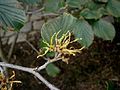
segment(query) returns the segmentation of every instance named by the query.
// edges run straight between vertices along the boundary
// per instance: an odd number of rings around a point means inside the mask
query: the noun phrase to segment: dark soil
[[[56,77],[53,78],[53,77],[48,76],[45,70],[44,70],[40,73],[50,82],[62,90],[107,90],[107,83],[113,83],[111,84],[110,85],[111,89],[108,90],[120,90],[120,68],[119,70],[120,64],[120,46],[115,43],[111,43],[110,41],[105,41],[98,39],[96,39],[92,45],[87,49],[83,50],[84,51],[80,54],[77,54],[76,57],[71,57],[70,61],[69,59],[69,64],[67,64],[61,61],[55,63],[61,70],[60,74]],[[15,48],[10,62],[11,63],[24,66],[30,67],[34,67],[42,65],[45,61],[41,58],[37,59],[37,53],[33,50],[31,48],[27,43],[18,43]],[[15,70],[16,72],[16,80],[18,80],[22,81],[22,84],[14,84],[14,90],[50,90],[41,82],[40,82],[31,75],[28,73],[23,72]],[[38,41],[37,39],[31,42],[38,50],[39,46]],[[76,47],[80,47],[80,45],[78,44],[73,45]],[[10,47],[5,47],[6,51]]]

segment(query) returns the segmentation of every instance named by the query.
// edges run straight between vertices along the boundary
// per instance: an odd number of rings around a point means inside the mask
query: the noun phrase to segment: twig
[[[25,40],[28,45],[37,53],[39,53],[39,51],[27,40]]]
[[[36,71],[40,71],[46,68],[49,63],[51,62],[49,61],[48,61],[43,65],[34,69]]]
[[[0,36],[0,57],[3,62],[7,62],[4,57],[3,52],[3,48],[2,50],[3,46],[2,48],[2,41]]]
[[[25,42],[38,54],[39,54],[39,52],[27,39]],[[43,57],[43,59],[47,61],[51,59],[49,58]]]
[[[60,54],[59,54],[52,59],[46,58],[47,60],[47,62],[43,65],[37,68],[35,68],[36,71],[40,71],[46,68],[48,64],[53,63],[51,62],[55,62],[62,59],[60,56],[62,55]],[[45,59],[45,58],[44,57],[44,59]]]
[[[41,66],[34,69],[36,71],[40,71],[46,68],[48,64],[52,63],[53,62],[57,62],[55,61],[61,60],[61,56],[60,58],[61,54],[58,54],[56,51],[55,55],[56,56],[52,59],[44,57],[42,58],[47,61],[44,65]],[[31,48],[37,53],[39,54],[39,50],[38,52],[37,50],[27,39],[26,41]]]
[[[14,47],[16,43],[19,33],[18,31],[15,36],[14,40],[9,51],[8,55],[8,59],[9,61],[13,52]]]
[[[21,66],[10,64],[4,62],[0,62],[0,66],[6,67],[19,70],[30,73],[34,75],[40,80],[49,88],[51,89],[49,90],[59,90],[59,89],[55,87],[55,86],[50,83],[37,72],[33,70],[35,69],[31,68]]]
[[[3,31],[3,33],[1,37],[2,38],[3,37],[4,39],[6,32],[7,31]]]
[[[7,63],[7,61],[6,61],[3,53],[3,48],[2,50],[3,46],[2,48],[2,41],[0,36],[0,59],[2,62],[6,62]],[[7,71],[6,67],[3,67],[3,70],[6,77],[7,77],[8,74]],[[2,68],[2,67],[1,66],[1,68]]]
[[[28,15],[33,14],[35,14],[44,10],[44,6],[43,8],[41,8],[32,12],[27,12]]]

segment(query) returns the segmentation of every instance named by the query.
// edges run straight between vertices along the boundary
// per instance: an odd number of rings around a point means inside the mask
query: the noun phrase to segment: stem
[[[19,34],[19,32],[17,32],[15,36],[15,38],[12,44],[8,54],[8,60],[9,62],[12,55],[14,48],[15,45]]]
[[[1,36],[0,39],[0,60],[4,62],[7,62],[5,59],[3,52],[3,51],[2,47],[3,49],[2,43]]]
[[[3,61],[4,59],[2,47],[2,41],[0,36],[0,57]]]
[[[3,53],[3,51],[2,47],[3,49],[2,44],[1,35],[0,37],[0,59],[2,62],[6,62],[7,63],[7,61],[6,61]],[[3,67],[3,70],[6,77],[8,75],[6,67]],[[1,66],[1,68],[2,68],[2,67]]]
[[[34,71],[34,68],[30,68],[16,65],[10,64],[4,62],[0,62],[0,66],[6,67],[19,70],[30,73],[34,75],[40,80],[49,88],[51,89],[49,90],[59,90],[59,89],[55,87],[55,86],[50,83],[38,73],[39,72]]]
[[[35,14],[40,12],[44,10],[44,6],[43,8],[41,8],[32,12],[27,12],[28,10],[25,12],[29,15],[30,14]]]
[[[2,48],[2,41],[0,36],[0,57],[3,61],[7,62],[4,60],[3,49],[2,51],[3,46]]]
[[[34,69],[36,71],[40,71],[46,68],[47,66],[50,62],[48,60],[45,64],[39,67]]]
[[[62,59],[60,56],[62,55],[60,54],[57,55],[57,56],[52,59],[46,58],[47,60],[47,62],[43,65],[37,68],[35,68],[36,71],[40,71],[46,68],[48,64],[53,63],[51,62],[55,62]],[[45,59],[45,58],[44,57],[44,59]]]
[[[27,39],[26,42],[36,53],[40,53],[39,52]]]

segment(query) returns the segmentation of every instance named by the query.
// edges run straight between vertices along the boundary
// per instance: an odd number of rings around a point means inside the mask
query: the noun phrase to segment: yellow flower
[[[15,76],[15,72],[13,70],[13,75],[9,78],[5,77],[4,75],[0,73],[0,89],[3,90],[12,90],[13,83],[21,83],[21,81],[14,81],[13,79]]]
[[[51,37],[50,42],[50,44],[46,42],[43,43],[46,43],[47,47],[42,48],[45,50],[44,53],[41,54],[42,51],[39,52],[41,53],[37,56],[38,57],[36,58],[41,57],[47,54],[48,50],[50,52],[54,51],[52,52],[56,52],[62,55],[61,56],[61,57],[63,61],[68,62],[68,58],[65,58],[64,55],[71,55],[75,56],[77,54],[75,53],[80,53],[81,51],[84,47],[83,47],[79,49],[71,48],[73,47],[68,48],[68,45],[75,42],[79,40],[80,39],[76,39],[72,41],[71,40],[71,33],[69,31],[61,36],[60,38],[58,37],[60,32],[60,31],[57,33],[53,33],[55,34]]]

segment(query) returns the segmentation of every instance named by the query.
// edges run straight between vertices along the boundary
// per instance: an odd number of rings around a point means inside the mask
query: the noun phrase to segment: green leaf
[[[25,21],[25,12],[22,10],[18,8],[17,9],[18,2],[15,0],[0,0],[0,23],[2,24],[3,28],[11,27],[15,29],[15,30],[19,30],[23,25]]]
[[[114,90],[115,89],[114,84],[112,81],[108,81],[106,82],[107,86],[107,90]]]
[[[35,4],[39,3],[41,0],[17,0],[23,3],[32,5]]]
[[[100,9],[99,7],[99,10],[103,17],[104,14],[105,16],[108,15],[109,15],[109,14],[106,9],[106,8],[101,7]]]
[[[76,18],[69,14],[65,13],[63,15],[57,18],[46,23],[42,26],[41,33],[42,38],[49,43],[50,43],[50,40],[54,33],[56,33],[60,31],[59,36],[60,37],[65,33],[68,31],[71,31],[73,24],[76,20]]]
[[[45,55],[48,57],[54,57],[55,56],[55,52],[51,51],[52,52],[49,52]]]
[[[118,0],[109,0],[109,1],[106,8],[107,8],[107,11],[112,15],[116,17],[120,17],[120,1]]]
[[[83,20],[78,20],[76,23],[76,25],[73,31],[73,34],[76,36],[74,37],[79,39],[82,38],[82,40],[79,40],[79,43],[83,46],[89,47],[92,43],[94,38],[94,33],[93,33],[91,25],[89,25],[89,23],[87,21]]]
[[[86,8],[87,9],[82,10],[80,14],[80,16],[82,16],[86,19],[97,19],[101,17],[102,17],[102,12],[101,14],[100,9],[96,10],[90,10]]]
[[[56,66],[53,64],[51,63],[47,65],[46,70],[48,75],[54,77],[55,77],[60,73],[60,69]]]
[[[66,3],[71,7],[77,8],[81,8],[81,6],[86,4],[89,0],[66,0]]]
[[[93,24],[93,28],[95,35],[105,40],[113,40],[113,39],[115,35],[115,31],[114,26],[110,23],[104,20],[100,19],[100,20],[96,22]]]
[[[44,43],[46,42],[42,39],[41,38],[39,42],[41,43],[39,43],[40,47],[40,48],[47,47],[48,47],[47,43]]]
[[[90,9],[91,10],[97,10],[103,6],[104,5],[96,3],[92,0],[91,2],[91,0],[87,3],[86,3],[85,7]]]
[[[58,10],[62,7],[63,7],[64,3],[63,5],[63,0],[45,0],[44,4],[45,10],[45,11],[50,12],[56,12]]]
[[[97,2],[103,3],[107,3],[109,1],[107,0],[94,0]]]
[[[20,22],[16,20],[11,23],[13,23],[15,27],[13,27],[17,30],[19,30],[23,27],[23,23],[20,23]]]

